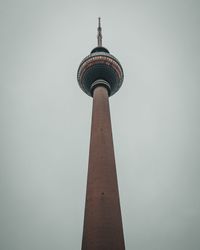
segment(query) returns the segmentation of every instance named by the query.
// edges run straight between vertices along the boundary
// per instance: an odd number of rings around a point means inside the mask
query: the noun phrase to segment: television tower
[[[99,17],[97,41],[99,45],[91,51],[90,55],[83,59],[78,69],[77,78],[81,89],[88,95],[93,97],[93,102],[92,119],[90,145],[88,172],[84,222],[82,244],[82,250],[124,250],[125,248],[122,222],[118,187],[113,144],[111,123],[109,107],[109,96],[111,96],[118,91],[122,84],[124,76],[122,67],[119,62],[106,48],[102,46],[102,33],[101,22]]]

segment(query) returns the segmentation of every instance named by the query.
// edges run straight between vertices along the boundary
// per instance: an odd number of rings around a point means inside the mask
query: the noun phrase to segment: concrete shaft
[[[82,245],[82,250],[123,250],[125,249],[122,223],[120,207],[119,196],[115,163],[110,114],[108,93],[106,88],[102,86],[99,86],[95,88],[93,95],[93,104],[92,121],[89,158],[88,175],[84,223]]]

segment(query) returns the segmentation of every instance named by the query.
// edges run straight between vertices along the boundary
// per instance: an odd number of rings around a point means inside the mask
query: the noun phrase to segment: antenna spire
[[[98,47],[102,47],[102,32],[101,23],[101,19],[99,16],[98,21],[98,30],[97,28],[98,33],[97,37],[98,43]]]

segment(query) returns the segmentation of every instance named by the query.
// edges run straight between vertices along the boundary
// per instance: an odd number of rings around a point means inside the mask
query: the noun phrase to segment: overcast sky
[[[92,99],[82,92],[77,83],[76,74],[80,62],[96,46],[97,18],[102,16],[103,36],[103,44],[122,64],[125,76],[123,85],[119,92],[110,98],[110,103],[115,150],[126,250],[200,250],[200,111],[200,85],[199,81],[200,63],[200,34],[199,30],[200,18],[200,0],[123,0],[118,1],[110,0],[71,1],[67,0],[1,0],[0,9],[0,59],[1,63],[0,84],[0,146],[1,150],[0,167],[0,250],[80,250],[82,234],[86,183],[92,103]]]

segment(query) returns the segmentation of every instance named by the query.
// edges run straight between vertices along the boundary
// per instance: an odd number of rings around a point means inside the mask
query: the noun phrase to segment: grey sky
[[[0,166],[0,250],[75,250],[80,249],[82,233],[91,117],[92,99],[85,95],[78,86],[76,74],[80,62],[96,45],[97,16],[102,16],[103,36],[103,43],[113,55],[117,57],[123,66],[125,76],[124,83],[119,92],[110,99],[113,132],[125,238],[127,250],[200,250],[200,199],[199,195],[200,183],[200,115],[199,110],[200,100],[199,69],[200,61],[199,44],[200,2],[193,0],[146,1],[142,0],[134,1],[129,0],[117,1],[85,1],[9,0],[1,1],[0,14],[1,36],[0,57],[1,63],[0,86],[1,137],[0,144],[1,149]]]

